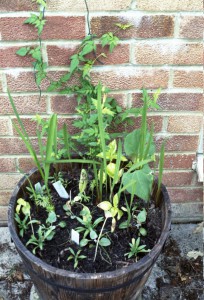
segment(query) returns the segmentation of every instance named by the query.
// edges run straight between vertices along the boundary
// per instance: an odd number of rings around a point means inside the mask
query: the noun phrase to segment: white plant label
[[[58,194],[61,198],[68,199],[69,197],[68,193],[67,192],[61,182],[62,181],[58,181],[54,183],[53,184],[53,185]]]
[[[71,231],[71,240],[77,244],[78,246],[79,244],[79,233],[73,229]]]

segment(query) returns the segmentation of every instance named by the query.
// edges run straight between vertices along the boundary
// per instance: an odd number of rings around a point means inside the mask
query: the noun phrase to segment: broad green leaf
[[[147,234],[147,232],[145,228],[141,227],[139,230],[139,231],[142,236],[146,236]]]
[[[81,246],[79,247],[83,247],[87,245],[89,241],[88,239],[83,239],[81,240],[79,245]]]
[[[90,233],[90,237],[93,241],[94,240],[98,237],[97,233],[93,230],[91,230]]]
[[[106,247],[110,245],[111,243],[109,239],[107,238],[101,238],[99,242],[99,246],[100,245],[104,247]]]
[[[137,221],[140,223],[144,223],[146,220],[147,213],[145,209],[144,209],[141,211],[140,212],[137,216]]]
[[[78,67],[79,63],[78,55],[73,55],[71,60],[70,69],[70,73],[73,73],[77,67]]]
[[[139,153],[140,135],[140,129],[137,129],[127,135],[125,138],[124,143],[124,148],[126,155],[130,157],[133,161],[137,158]]]
[[[104,201],[98,204],[98,206],[99,208],[105,211],[109,211],[112,207],[112,204],[108,201]]]
[[[20,49],[16,51],[16,54],[20,56],[27,56],[25,55],[29,52],[30,48],[31,47],[24,47],[20,48]]]
[[[118,207],[119,199],[118,194],[115,194],[113,198],[113,206],[117,208]]]
[[[129,221],[125,221],[121,223],[120,222],[119,229],[124,229],[128,228],[129,223],[127,222]]]
[[[122,182],[124,186],[127,186],[126,190],[131,194],[133,193],[143,200],[147,201],[150,199],[150,195],[152,187],[153,180],[153,176],[150,171],[151,171],[150,168],[147,168],[143,167],[141,170],[137,170],[132,173],[125,173],[122,178]],[[130,186],[129,183],[132,183]]]
[[[50,212],[47,219],[46,218],[46,223],[52,223],[56,222],[57,218],[56,214],[53,210],[52,212]]]
[[[58,225],[62,228],[65,228],[67,225],[65,221],[61,221],[61,223],[60,221]]]
[[[107,166],[106,171],[108,175],[112,178],[114,178],[115,173],[116,165],[115,163],[109,163]]]

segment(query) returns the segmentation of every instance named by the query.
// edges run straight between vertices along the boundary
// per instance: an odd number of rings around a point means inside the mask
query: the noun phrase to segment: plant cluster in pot
[[[73,124],[78,130],[77,134],[71,136],[66,124],[58,130],[57,114],[53,114],[47,121],[38,115],[35,117],[39,152],[36,151],[19,115],[11,95],[8,91],[10,101],[17,119],[13,125],[25,144],[37,168],[32,170],[22,178],[15,188],[9,204],[8,223],[12,239],[35,286],[41,299],[56,299],[60,300],[71,299],[137,299],[169,234],[171,213],[169,196],[165,187],[162,183],[162,176],[164,157],[164,144],[156,160],[156,150],[153,138],[153,126],[148,130],[147,117],[148,108],[159,108],[157,103],[158,91],[151,96],[143,88],[142,95],[142,106],[124,111],[112,97],[108,96],[108,90],[100,82],[96,85],[92,84],[90,72],[93,65],[104,53],[97,54],[96,36],[88,35],[83,41],[76,54],[72,56],[69,71],[56,81],[50,80],[48,91],[56,91],[62,94],[75,94],[77,101],[76,111],[79,116]],[[31,55],[35,60],[34,64],[37,86],[46,76],[46,66],[42,59],[41,45],[35,48],[25,47],[18,50],[20,56]],[[44,14],[32,14],[25,22],[36,26],[40,37],[45,23]],[[119,39],[112,33],[108,33],[99,38],[103,47],[109,46],[111,52],[117,44]],[[140,127],[128,132],[128,123],[140,117]],[[74,77],[78,77],[78,83],[72,86],[69,80]],[[122,30],[129,28],[130,24],[116,24]],[[118,133],[113,128],[118,128],[122,123],[124,130]],[[158,178],[154,177],[158,162]],[[153,166],[153,171],[149,165]]]

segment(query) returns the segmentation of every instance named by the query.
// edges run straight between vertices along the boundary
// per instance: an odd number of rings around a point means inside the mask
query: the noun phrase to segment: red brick
[[[13,173],[15,174],[1,174],[0,187],[0,189],[13,189],[18,182],[22,177],[22,174],[17,174]]]
[[[115,32],[116,28],[115,23],[122,23],[126,24],[128,23],[133,24],[132,28],[125,31],[118,31],[117,34],[120,38],[152,38],[165,37],[169,37],[173,36],[174,28],[174,17],[170,16],[162,15],[155,15],[153,16],[149,15],[137,16],[131,15],[125,14],[127,15],[115,16],[111,16],[93,17],[91,20],[91,24],[92,32],[100,36],[105,33],[110,31]]]
[[[76,96],[62,95],[51,96],[51,109],[53,113],[64,114],[74,114],[78,113],[75,111],[77,103]],[[109,94],[109,97],[113,97],[121,107],[125,108],[125,100],[126,96],[123,94]]]
[[[4,91],[3,90],[2,83],[2,74],[0,74],[0,92]]]
[[[27,133],[29,136],[30,137],[36,136],[37,123],[33,120],[29,118],[21,118],[21,120]],[[14,136],[18,136],[18,134],[14,126],[15,125],[11,125],[13,126],[13,134]],[[16,118],[12,120],[17,126],[18,124],[17,119]]]
[[[174,87],[185,88],[203,88],[203,72],[201,71],[192,71],[188,70],[190,71],[175,71],[174,74],[174,79],[173,83]]]
[[[28,40],[37,40],[37,33],[36,29],[33,28],[33,26],[23,24],[23,23],[26,19],[27,18],[15,17],[17,18],[11,17],[12,18],[4,17],[0,19],[1,37],[3,42],[4,41],[10,41],[15,40],[13,41]]]
[[[193,202],[202,202],[203,200],[203,189],[201,188],[188,188],[184,187],[186,188],[180,188],[171,189],[173,188],[168,188],[168,192],[171,200],[173,203],[177,203],[184,202],[182,203]]]
[[[204,17],[202,16],[181,16],[180,19],[180,25],[179,36],[183,38],[201,39],[203,38],[204,24]]]
[[[157,149],[159,150],[163,141],[165,140],[166,141],[165,146],[165,150],[168,151],[180,151],[178,152],[185,151],[191,151],[195,152],[197,151],[198,143],[199,138],[198,135],[173,135],[175,136],[156,137],[156,141]]]
[[[0,11],[2,12],[6,11],[4,12],[24,11],[30,11],[34,10],[35,12],[37,9],[37,4],[27,0],[10,0],[8,1],[0,0]]]
[[[136,63],[144,65],[161,65],[165,64],[182,65],[203,65],[203,47],[202,43],[185,43],[178,41],[170,41],[168,42],[162,42],[158,43],[152,42],[137,42],[135,49],[135,57]]]
[[[114,49],[112,53],[110,53],[109,48],[108,46],[103,47],[99,45],[97,48],[96,56],[97,56],[102,53],[103,53],[108,57],[99,57],[99,61],[96,61],[96,64],[100,65],[102,64],[106,65],[119,64],[125,64],[130,62],[130,60],[129,53],[130,49],[128,44],[118,44],[116,48]],[[91,59],[95,59],[95,56],[92,55]]]
[[[72,96],[56,95],[58,96],[52,96],[51,99],[51,109],[53,113],[64,114],[71,114],[76,113],[75,109],[77,104],[76,97]]]
[[[0,172],[14,172],[16,170],[16,166],[15,159],[13,158],[1,158],[0,156]]]
[[[69,134],[73,135],[74,134],[78,133],[79,131],[80,130],[72,125],[72,124],[74,120],[74,118],[60,118],[58,119],[59,129],[61,129],[62,128],[64,124],[66,124],[68,129]]]
[[[162,110],[182,111],[203,111],[204,109],[204,103],[203,94],[201,93],[170,93],[168,94],[164,93],[159,96],[158,103],[161,106]]]
[[[70,58],[73,54],[77,53],[77,49],[78,47],[74,45],[70,46],[71,45],[66,45],[58,43],[58,45],[48,45],[47,47],[48,61],[48,65],[51,66],[68,66],[70,63]]]
[[[123,123],[116,126],[111,126],[113,127],[109,128],[109,132],[112,133],[117,132],[121,133],[130,132],[134,130],[139,128],[141,123],[141,118],[139,117],[136,118],[132,117],[132,124],[128,125],[126,125]],[[154,132],[157,132],[161,131],[162,127],[162,123],[163,119],[161,116],[148,116],[147,120],[149,129],[150,129],[152,124],[154,125]]]
[[[132,67],[118,67],[117,71],[111,70],[113,71],[107,71],[103,70],[103,72],[98,72],[94,71],[92,76],[94,84],[96,84],[100,81],[106,86],[113,90],[127,89],[137,89],[135,88],[141,89],[142,87],[151,88],[155,88],[162,87],[164,88],[168,86],[168,82],[169,74],[167,71],[161,70],[155,70],[139,69]]]
[[[43,40],[48,39],[66,39],[64,40],[71,39],[80,39],[84,38],[85,34],[85,18],[82,16],[78,16],[74,17],[70,16],[66,17],[60,16],[55,16],[51,17],[47,17],[46,19],[47,21],[45,26],[43,30],[42,37]]]
[[[7,119],[0,119],[0,136],[3,136],[10,135],[9,124],[9,120]]]
[[[31,170],[32,168],[36,167],[32,159],[32,158],[25,157],[23,158],[18,158],[18,163],[19,169],[23,171],[23,172],[27,172]]]
[[[0,206],[4,206],[8,205],[12,192],[6,191],[2,191],[1,189],[0,196]]]
[[[6,75],[7,79],[7,84],[11,92],[39,92],[38,88],[35,82],[35,75],[33,70],[33,72],[19,71],[14,70],[9,71],[8,70]],[[50,81],[48,80],[57,80],[66,72],[58,72],[53,71],[48,73],[48,77],[43,80],[41,86],[41,90],[45,90],[48,88]]]
[[[68,46],[61,45],[53,46],[49,45],[51,46],[47,46],[48,60],[48,64],[51,66],[68,66],[70,63],[70,59],[69,59],[73,54],[77,53],[77,45],[76,47],[67,45]],[[109,53],[107,47],[103,48],[99,46],[98,46],[96,54],[97,58],[100,53],[104,53],[108,56],[106,58],[100,57],[98,62],[97,60],[95,64],[106,64],[104,65],[113,64],[120,64],[129,63],[129,45],[125,44],[120,44],[114,49],[113,53]],[[86,58],[95,59],[95,56],[90,56],[90,55]]]
[[[28,67],[32,66],[33,59],[30,56],[22,57],[16,54],[16,51],[20,49],[20,47],[10,47],[6,46],[0,48],[0,67],[3,68],[7,68],[12,67],[10,68],[19,67]]]
[[[180,115],[178,116],[169,116],[167,131],[169,132],[186,133],[199,133],[202,125],[202,116],[185,115],[185,116]]]
[[[39,95],[18,96],[14,96],[12,95],[15,105],[19,114],[37,114],[46,113],[46,98],[47,97],[43,96],[41,98],[39,102]],[[13,114],[13,111],[8,97],[2,96],[0,96],[1,106],[0,115]]]
[[[8,208],[5,206],[0,206],[0,225],[4,224],[6,222],[8,218],[7,216],[8,212]]]
[[[158,103],[163,111],[204,111],[204,103],[203,94],[201,93],[168,93],[170,94],[165,93],[161,93],[159,96],[158,100],[157,104]],[[134,107],[138,107],[142,105],[142,103],[143,103],[141,99],[142,95],[141,93],[135,93],[133,94],[132,95],[132,106]]]
[[[0,154],[3,155],[10,155],[8,154],[15,155],[24,154],[28,154],[28,152],[23,142],[20,138],[15,137],[13,138],[0,138]],[[37,149],[37,142],[36,140],[32,140],[33,142],[34,148]]]
[[[166,154],[165,157],[164,168],[167,169],[177,170],[182,169],[187,169],[191,170],[192,168],[192,164],[196,157],[194,154]]]
[[[203,1],[201,0],[193,0],[195,1],[189,0],[179,0],[169,1],[165,1],[151,0],[153,1],[145,0],[138,0],[137,3],[137,9],[141,10],[154,11],[179,11],[177,12],[184,11],[203,11]]]
[[[168,187],[177,187],[186,186],[190,187],[192,186],[199,185],[199,183],[197,183],[197,176],[196,172],[192,171],[182,171],[184,172],[179,171],[175,172],[175,171],[170,172],[164,171],[163,176],[162,182]]]
[[[71,17],[54,16],[52,17],[47,17],[46,19],[47,21],[42,34],[42,40],[49,39],[82,39],[85,35],[85,19],[83,16]],[[0,18],[0,24],[2,40],[10,41],[15,40],[15,41],[24,40],[37,40],[38,38],[36,29],[31,25],[22,23],[27,19],[18,17],[14,18]]]
[[[11,92],[25,92],[27,91],[34,92],[38,91],[38,89],[35,82],[34,72],[31,72],[21,71],[17,73],[12,71],[8,71],[10,72],[6,74],[7,79],[7,83],[8,87]]]

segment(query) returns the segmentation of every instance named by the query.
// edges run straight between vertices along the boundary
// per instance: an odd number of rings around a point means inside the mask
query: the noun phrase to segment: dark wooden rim
[[[46,263],[39,258],[33,255],[23,244],[18,236],[14,219],[14,211],[17,199],[16,200],[16,196],[21,188],[22,184],[27,180],[27,178],[35,172],[37,172],[37,168],[34,168],[19,181],[17,185],[12,194],[8,208],[8,225],[12,239],[15,244],[23,253],[26,258],[44,269],[50,272],[55,274],[59,274],[60,276],[76,278],[83,280],[92,279],[104,279],[121,276],[125,273],[130,273],[139,270],[143,273],[144,268],[153,265],[161,251],[168,236],[171,228],[171,208],[170,199],[166,188],[162,183],[161,190],[165,205],[165,215],[164,219],[165,221],[161,235],[158,241],[149,253],[146,255],[136,263],[131,264],[130,266],[113,271],[106,272],[100,273],[76,273],[54,267]]]

